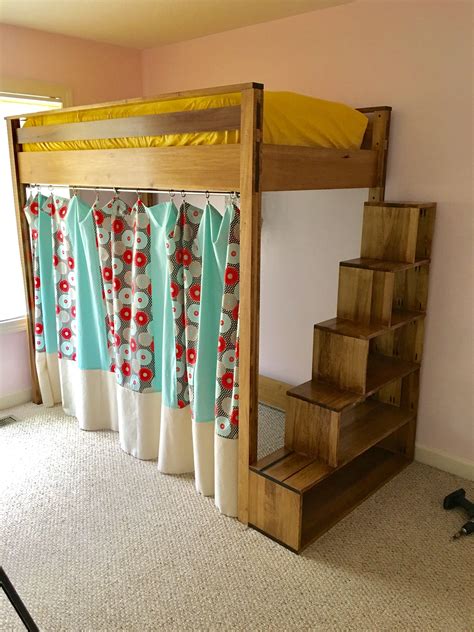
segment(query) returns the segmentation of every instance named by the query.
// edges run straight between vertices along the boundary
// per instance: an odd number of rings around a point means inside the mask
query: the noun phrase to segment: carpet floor
[[[64,416],[60,408],[45,409],[29,404],[9,411],[19,420],[0,426],[0,561],[42,631],[244,630],[248,631],[297,630],[334,631],[466,631],[474,629],[473,610],[474,582],[473,568],[474,537],[452,542],[450,537],[464,521],[464,515],[441,509],[442,497],[462,486],[474,498],[474,484],[415,462],[300,555],[295,555],[259,533],[217,513],[212,500],[196,494],[192,477],[160,475],[155,463],[138,461],[120,451],[116,434],[110,432],[82,433],[73,419]],[[4,596],[0,597],[0,631],[15,631],[24,629]],[[281,440],[281,415],[264,409],[260,418],[272,442]],[[270,445],[260,444],[263,453]]]

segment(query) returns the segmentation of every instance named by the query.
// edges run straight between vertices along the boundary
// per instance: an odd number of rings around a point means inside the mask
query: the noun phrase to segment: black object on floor
[[[39,632],[39,629],[32,618],[21,599],[5,572],[1,566],[0,568],[0,584],[9,600],[15,609],[26,628],[30,632]]]
[[[464,489],[461,488],[453,492],[445,497],[443,504],[444,509],[449,510],[460,507],[466,512],[470,520],[464,524],[461,528],[453,537],[453,539],[457,539],[460,537],[474,533],[474,503],[469,501],[466,497],[466,493]]]

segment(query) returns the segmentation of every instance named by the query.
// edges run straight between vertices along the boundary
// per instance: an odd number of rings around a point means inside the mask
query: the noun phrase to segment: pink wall
[[[0,75],[8,78],[25,79],[59,84],[72,90],[73,105],[84,104],[140,96],[142,92],[141,71],[141,52],[133,49],[97,43],[77,38],[73,38],[27,29],[0,24]],[[0,397],[15,394],[30,387],[28,358],[25,331],[12,334],[0,334]]]
[[[48,33],[41,31],[0,24],[0,76],[35,80],[61,84],[72,89],[73,104],[77,105],[140,96],[142,92],[141,69],[141,52],[133,49]]]
[[[0,334],[0,398],[23,391],[31,388],[31,383],[28,359],[28,351],[27,340],[25,332],[20,331],[15,333],[5,334]]]
[[[394,107],[387,200],[437,201],[439,206],[432,264],[420,406],[418,443],[466,459],[474,459],[472,327],[472,132],[472,4],[465,2],[425,2],[359,2],[164,47],[143,51],[145,96],[168,91],[248,81],[262,81],[268,89],[287,89],[362,106],[388,104]],[[356,256],[360,241],[360,191],[268,195],[264,201],[262,284],[262,372],[295,383],[309,379],[311,360],[310,340],[312,323],[335,315],[337,260],[333,253],[343,243],[346,257]],[[291,287],[294,301],[290,308],[281,293]],[[298,248],[296,239],[304,239],[304,247]],[[275,308],[270,319],[270,306]]]

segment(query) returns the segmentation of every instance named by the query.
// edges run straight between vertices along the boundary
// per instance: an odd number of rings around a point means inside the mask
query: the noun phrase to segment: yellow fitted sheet
[[[346,105],[288,92],[264,92],[264,142],[270,144],[352,149],[360,147],[369,120],[363,114]],[[240,104],[240,93],[161,101],[133,103],[67,112],[58,111],[28,118],[24,127],[81,122],[221,107]],[[239,142],[239,131],[200,132],[155,136],[36,143],[23,145],[23,151],[50,151],[65,150],[134,148],[197,145],[231,144]]]

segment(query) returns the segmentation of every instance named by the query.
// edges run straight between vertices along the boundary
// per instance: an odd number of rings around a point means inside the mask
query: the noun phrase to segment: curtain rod
[[[235,195],[239,197],[239,192],[235,191],[213,191],[179,190],[179,191],[172,189],[152,189],[130,188],[98,187],[93,187],[69,185],[56,185],[35,183],[27,185],[30,188],[67,188],[75,190],[82,190],[98,192],[101,191],[106,191],[132,193],[147,193],[156,194],[160,193],[167,194],[172,194],[199,195],[228,196]]]

